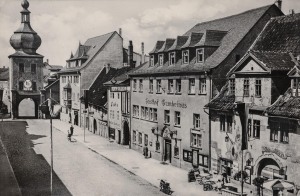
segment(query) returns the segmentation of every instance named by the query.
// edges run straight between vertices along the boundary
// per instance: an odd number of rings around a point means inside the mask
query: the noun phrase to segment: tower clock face
[[[24,83],[24,90],[32,90],[32,82],[29,80],[25,80]]]

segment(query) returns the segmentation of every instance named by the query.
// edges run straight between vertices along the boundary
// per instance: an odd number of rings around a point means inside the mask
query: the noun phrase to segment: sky
[[[36,52],[44,56],[44,61],[49,58],[49,63],[53,65],[66,65],[66,60],[70,57],[71,51],[75,53],[80,40],[82,44],[89,38],[97,36],[122,29],[123,45],[127,48],[129,40],[133,40],[134,51],[141,52],[141,42],[145,42],[145,52],[148,53],[152,50],[157,40],[164,40],[167,38],[174,38],[185,33],[192,27],[198,23],[207,21],[240,13],[248,10],[267,5],[273,4],[276,0],[28,0],[30,4],[29,9],[31,12],[31,27],[38,33],[42,40],[42,44]],[[9,40],[14,31],[19,27],[20,23],[21,0],[0,0],[0,67],[4,66],[8,68],[9,64],[8,56],[15,51],[9,44]],[[292,8],[298,14],[300,11],[300,0],[283,0],[282,10],[287,15]]]

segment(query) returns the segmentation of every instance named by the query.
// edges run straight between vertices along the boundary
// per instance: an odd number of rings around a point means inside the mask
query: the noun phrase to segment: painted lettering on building
[[[146,104],[153,105],[159,106],[158,105],[159,100],[157,99],[150,99],[146,98]]]
[[[164,98],[162,101],[162,105],[165,106],[176,107],[183,108],[187,108],[187,105],[185,103],[177,101],[178,102],[170,101],[166,101]]]
[[[120,86],[116,87],[111,87],[111,91],[113,92],[124,91],[129,91],[129,87],[123,86]]]
[[[273,153],[282,158],[283,159],[287,159],[286,155],[281,151],[279,149],[275,148],[274,149],[266,146],[262,146],[262,150],[263,154],[265,152],[269,153]]]

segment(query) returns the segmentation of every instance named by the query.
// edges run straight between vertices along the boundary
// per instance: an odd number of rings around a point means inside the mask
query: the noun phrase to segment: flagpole
[[[241,168],[242,166],[241,171],[241,196],[243,196],[244,181],[243,176],[244,178],[243,173],[243,149],[241,150],[242,154],[242,159]]]

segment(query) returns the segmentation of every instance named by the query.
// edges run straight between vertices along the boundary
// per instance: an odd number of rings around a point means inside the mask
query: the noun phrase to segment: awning
[[[275,180],[270,180],[265,182],[263,185],[264,188],[271,190],[293,190],[294,188],[294,184],[292,182],[284,181],[286,180],[277,179],[273,179]]]

